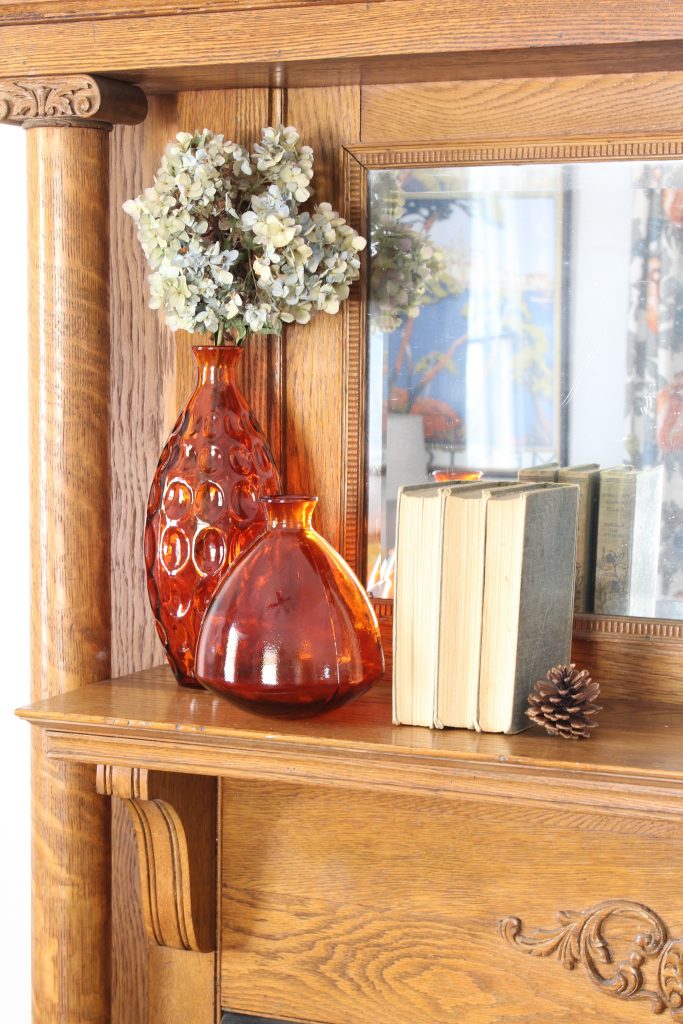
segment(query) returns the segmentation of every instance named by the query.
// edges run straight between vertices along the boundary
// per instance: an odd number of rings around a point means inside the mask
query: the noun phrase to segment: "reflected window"
[[[650,615],[683,618],[683,260],[683,163],[662,161],[371,170],[368,180],[370,248],[368,322],[368,586],[375,596],[391,596],[397,495],[399,486],[462,479],[515,479],[520,470],[556,463],[561,467],[595,462],[605,469],[628,464],[637,472],[656,465],[659,491],[657,588]]]

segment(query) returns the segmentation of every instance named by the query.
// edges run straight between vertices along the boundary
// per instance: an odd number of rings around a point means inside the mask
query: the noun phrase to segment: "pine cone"
[[[602,709],[592,702],[599,696],[600,688],[598,683],[593,681],[587,670],[577,671],[575,664],[555,666],[548,671],[546,679],[537,681],[528,699],[530,705],[525,714],[536,724],[545,728],[548,733],[570,739],[589,738],[591,730],[598,724],[590,719]]]

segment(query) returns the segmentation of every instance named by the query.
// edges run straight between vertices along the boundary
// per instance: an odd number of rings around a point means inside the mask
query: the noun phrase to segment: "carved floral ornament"
[[[80,76],[76,78],[68,78],[56,83],[42,82],[37,79],[3,83],[0,87],[0,121],[21,122],[34,118],[68,116],[81,117],[92,117],[97,111],[100,104],[100,93],[93,78]]]
[[[144,120],[147,110],[146,95],[137,87],[128,83],[86,75],[78,75],[52,79],[33,77],[18,80],[0,79],[0,122],[28,126],[45,122],[60,123],[112,124],[117,123],[134,124]]]
[[[553,929],[537,929],[525,935],[520,918],[508,917],[500,922],[500,934],[509,943],[518,947],[531,956],[542,957],[556,956],[567,970],[572,970],[578,965],[582,965],[592,981],[603,993],[625,1000],[635,999],[648,1000],[653,1013],[660,1014],[668,1009],[674,1021],[683,1022],[683,937],[669,938],[667,927],[657,914],[642,904],[621,900],[609,900],[583,912],[559,911],[557,915],[559,925]],[[625,959],[617,960],[604,932],[605,924],[622,925],[625,918],[628,922],[631,950]],[[646,988],[645,967],[652,964],[650,988]]]

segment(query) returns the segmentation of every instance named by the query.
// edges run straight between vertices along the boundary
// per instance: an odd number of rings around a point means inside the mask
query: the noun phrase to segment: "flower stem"
[[[218,331],[215,338],[215,346],[221,346],[223,342],[224,326],[224,321],[220,321]]]

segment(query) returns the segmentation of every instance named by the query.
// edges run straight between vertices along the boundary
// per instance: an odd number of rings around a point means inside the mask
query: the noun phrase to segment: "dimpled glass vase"
[[[233,346],[210,346],[194,346],[193,351],[199,369],[196,385],[161,454],[149,496],[144,541],[148,591],[158,633],[179,684],[199,687],[194,674],[194,655],[202,617],[224,571],[265,527],[265,514],[259,498],[279,491],[277,473],[264,435],[233,379],[243,349]]]
[[[336,708],[366,691],[384,672],[384,660],[376,617],[365,591],[344,561],[310,524],[317,497],[283,496],[262,498],[267,529],[233,565],[221,583],[205,615],[197,647],[196,675],[206,687],[253,711],[271,715],[303,717]]]

